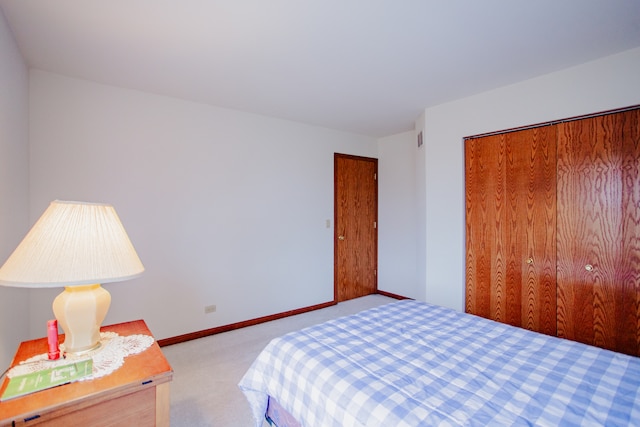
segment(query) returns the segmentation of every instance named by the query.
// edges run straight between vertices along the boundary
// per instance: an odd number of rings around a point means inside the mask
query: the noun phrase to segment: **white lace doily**
[[[101,332],[101,347],[81,355],[66,354],[65,358],[61,358],[56,360],[49,360],[47,353],[34,356],[20,363],[12,368],[7,372],[7,376],[10,377],[21,375],[89,359],[93,359],[93,368],[92,375],[81,378],[80,380],[89,380],[99,378],[115,371],[124,364],[124,358],[130,355],[137,354],[145,350],[153,344],[154,338],[150,336],[141,334],[125,336],[120,336],[114,332]],[[60,348],[61,354],[64,354],[64,344],[60,344]]]

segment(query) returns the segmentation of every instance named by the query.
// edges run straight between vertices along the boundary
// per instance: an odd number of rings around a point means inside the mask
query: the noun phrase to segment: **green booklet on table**
[[[60,385],[70,383],[92,374],[93,360],[90,359],[58,366],[22,375],[11,377],[7,386],[4,392],[0,398],[3,401]]]

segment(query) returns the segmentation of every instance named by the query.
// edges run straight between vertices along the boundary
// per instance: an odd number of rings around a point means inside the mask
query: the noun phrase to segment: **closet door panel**
[[[557,315],[556,304],[557,299],[556,282],[556,133],[554,126],[546,126],[507,134],[507,146],[511,149],[513,161],[507,162],[512,168],[507,175],[508,191],[512,215],[509,219],[515,226],[510,228],[510,237],[517,245],[512,252],[513,268],[508,270],[521,271],[521,326],[528,329],[556,336],[557,329],[556,320]]]
[[[498,137],[487,137],[490,139],[470,139],[465,142],[466,192],[466,259],[466,311],[487,318],[497,320],[503,311],[501,305],[504,286],[504,276],[502,270],[503,251],[501,242],[502,230],[501,209],[504,196],[502,157],[504,152],[503,141]]]
[[[637,167],[639,159],[638,146],[638,110],[562,123],[558,125],[558,230],[557,234],[558,280],[558,335],[573,340],[631,354],[638,354],[638,326],[640,299],[638,280],[638,222],[638,182]]]
[[[580,124],[572,122],[558,125],[558,148],[557,171],[558,175],[557,198],[557,261],[558,301],[558,336],[586,343],[593,343],[593,317],[594,297],[592,280],[587,280],[594,275],[587,276],[586,266],[595,262],[594,255],[587,252],[589,240],[593,240],[594,229],[593,212],[595,201],[591,200],[593,196],[589,174],[591,167],[590,155],[584,153],[591,148],[593,138],[589,129],[583,130]]]
[[[466,181],[467,255],[466,311],[483,317],[549,334],[556,333],[555,243],[555,132],[550,126],[466,140],[465,148]]]
[[[640,110],[624,113],[623,119],[624,123],[623,128],[624,142],[622,168],[622,210],[623,234],[621,264],[619,271],[619,282],[622,291],[617,296],[616,306],[617,312],[616,317],[621,319],[620,323],[630,331],[622,335],[617,344],[626,353],[640,356]]]

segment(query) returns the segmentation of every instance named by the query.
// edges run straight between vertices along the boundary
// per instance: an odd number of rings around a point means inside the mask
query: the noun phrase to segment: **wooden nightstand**
[[[152,346],[139,354],[129,356],[125,358],[124,365],[109,375],[93,380],[77,382],[41,391],[0,403],[0,426],[30,426],[35,425],[58,426],[114,426],[133,425],[137,427],[148,426],[169,426],[170,396],[169,388],[173,373],[171,368],[155,341]],[[12,362],[12,366],[28,358],[48,351],[47,338],[22,342]],[[152,335],[143,320],[102,327],[101,331],[114,331],[122,336],[137,334]],[[8,380],[6,377],[0,389],[0,395],[7,385]],[[65,341],[62,335],[59,342]]]

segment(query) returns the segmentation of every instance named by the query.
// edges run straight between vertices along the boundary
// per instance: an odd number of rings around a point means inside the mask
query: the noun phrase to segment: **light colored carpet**
[[[171,387],[171,427],[194,427],[203,426],[226,427],[253,427],[254,423],[248,403],[237,385],[239,381],[259,353],[272,338],[334,318],[355,313],[396,300],[379,295],[372,295],[340,303],[334,306],[249,327],[161,348],[175,372]]]

